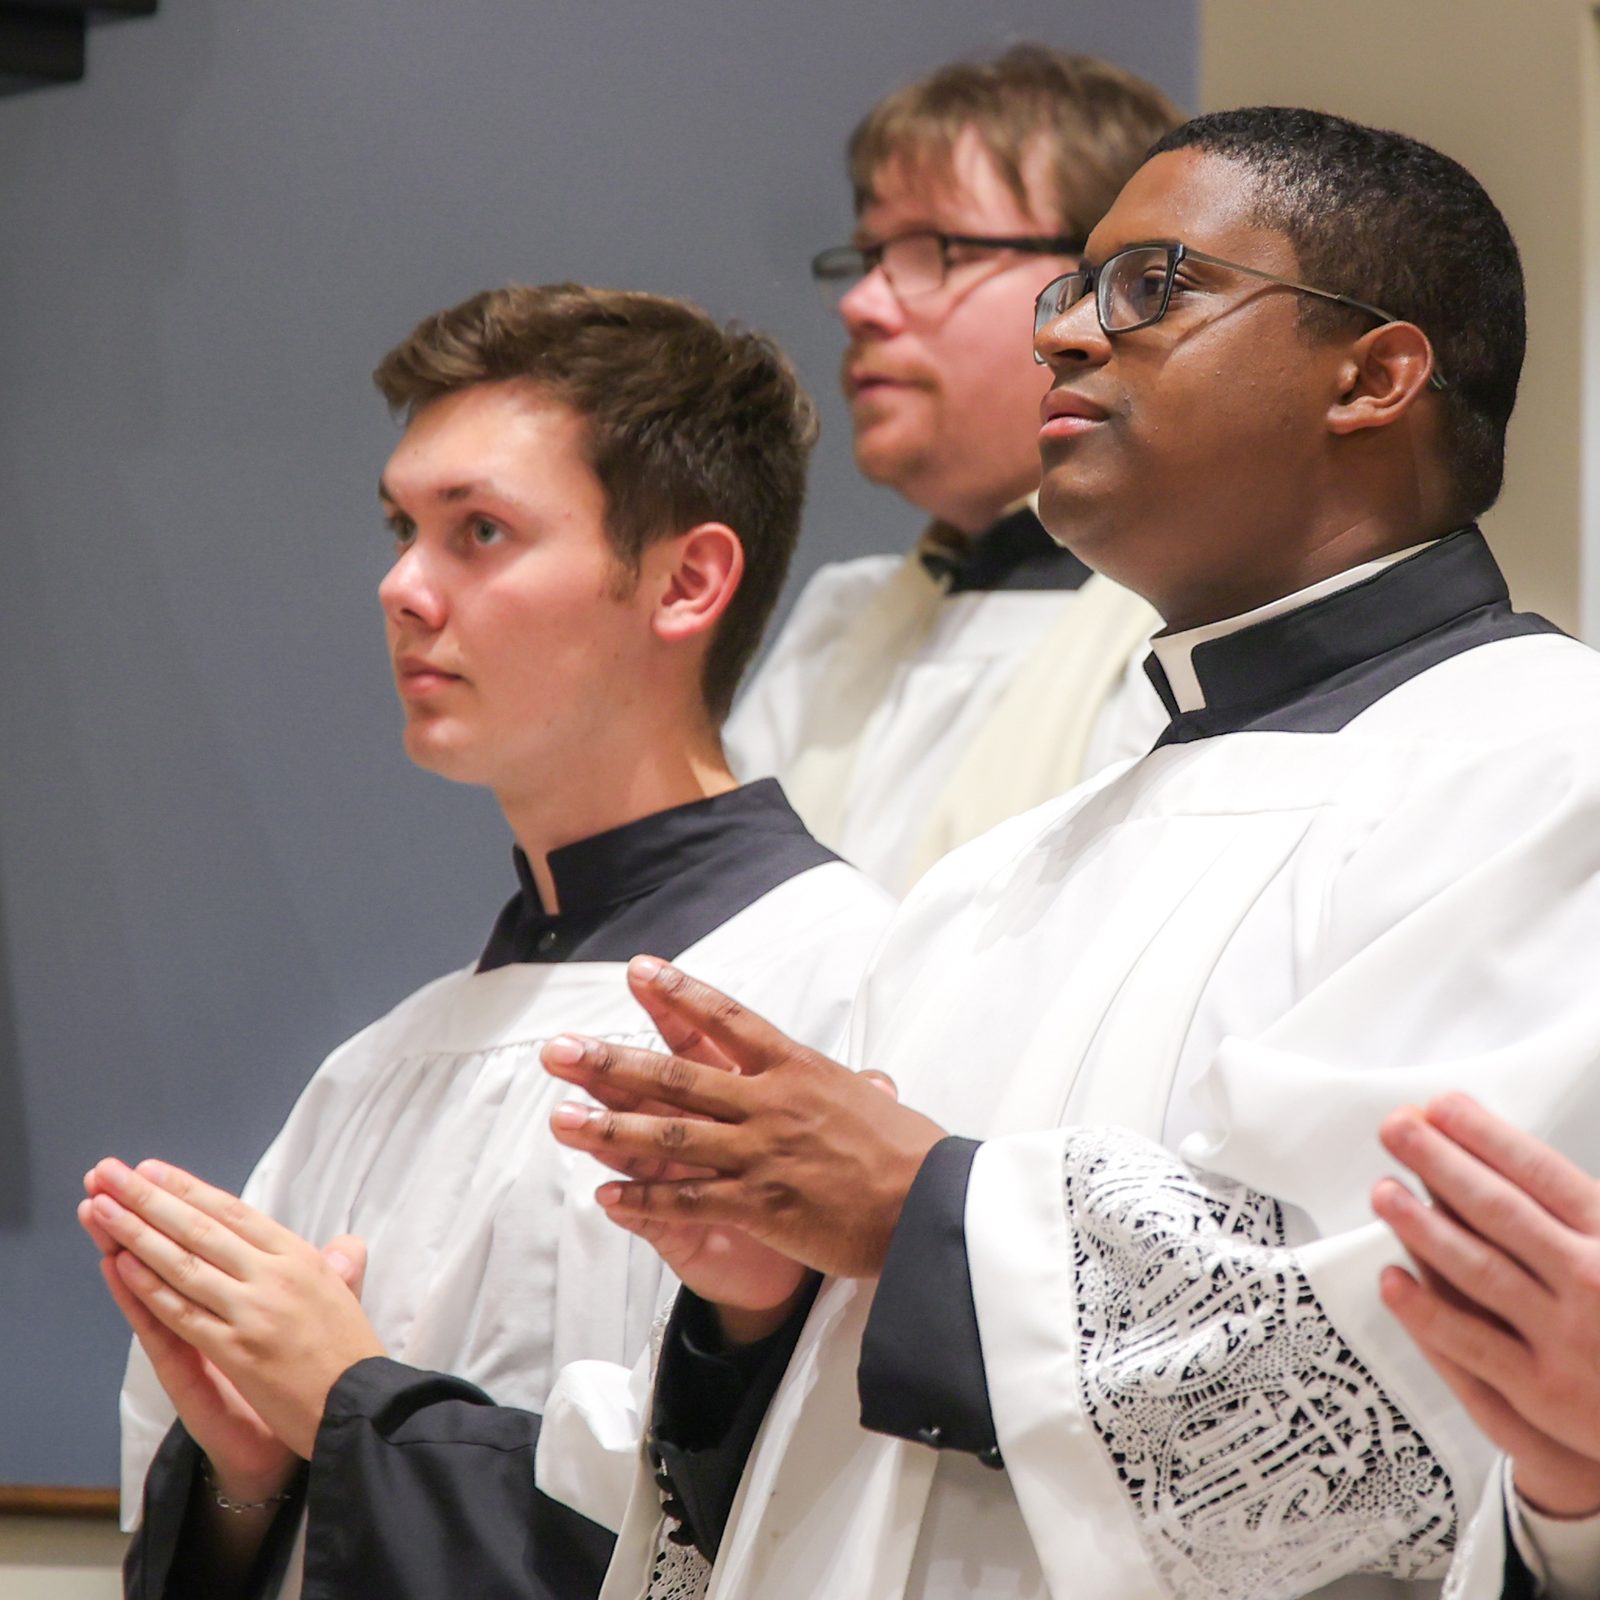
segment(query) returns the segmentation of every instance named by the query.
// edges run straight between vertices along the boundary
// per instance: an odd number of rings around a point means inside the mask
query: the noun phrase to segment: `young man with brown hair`
[[[587,1357],[631,1362],[641,1352],[668,1282],[653,1251],[611,1229],[592,1198],[603,1169],[558,1147],[547,1120],[560,1091],[539,1068],[540,1043],[573,1025],[640,1042],[653,1034],[623,983],[623,963],[641,949],[670,948],[689,968],[751,993],[804,1038],[835,1044],[865,960],[891,910],[888,895],[813,840],[770,780],[739,788],[721,755],[719,724],[780,589],[797,534],[815,415],[786,361],[770,343],[668,299],[561,285],[485,293],[426,320],[377,368],[376,384],[406,425],[379,488],[396,555],[379,591],[411,759],[429,771],[491,789],[514,836],[519,884],[476,963],[427,986],[328,1058],[228,1215],[255,1219],[257,1252],[179,1275],[209,1308],[162,1321],[172,1301],[124,1245],[140,1236],[122,1200],[150,1186],[118,1162],[95,1169],[83,1218],[105,1253],[105,1279],[139,1335],[124,1392],[125,1497],[145,1523],[129,1563],[129,1592],[143,1597],[300,1592],[445,1594],[451,1553],[422,1536],[424,1485],[472,1450],[522,1464],[520,1501],[476,1594],[585,1594],[597,1587],[609,1539],[546,1505],[549,1539],[525,1537],[537,1415],[492,1412],[482,1392],[536,1411],[560,1366]],[[344,1282],[312,1244],[332,1238],[348,1279],[370,1258],[353,1332],[326,1338],[307,1306],[355,1308]],[[488,1434],[436,1435],[439,1402],[494,1418]],[[223,1377],[241,1344],[284,1389]],[[453,1508],[462,1537],[494,1508],[468,1497]]]
[[[934,519],[912,556],[866,556],[822,569],[811,582],[729,722],[728,749],[737,772],[776,774],[815,834],[899,893],[945,851],[1116,760],[1144,753],[1165,719],[1137,664],[1156,618],[1145,603],[1089,569],[1044,532],[1029,497],[1040,481],[1034,438],[1048,374],[1033,362],[1025,328],[1034,295],[1078,257],[1089,232],[1152,143],[1179,119],[1161,91],[1110,62],[1024,43],[989,61],[953,63],[887,96],[855,128],[847,152],[857,222],[852,243],[817,255],[812,270],[836,302],[848,342],[841,373],[860,471]]]

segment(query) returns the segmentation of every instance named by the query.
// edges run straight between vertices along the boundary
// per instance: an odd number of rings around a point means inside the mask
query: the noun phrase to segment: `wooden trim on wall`
[[[115,1488],[107,1488],[0,1484],[0,1516],[26,1516],[86,1520],[115,1520],[119,1512],[119,1494]]]

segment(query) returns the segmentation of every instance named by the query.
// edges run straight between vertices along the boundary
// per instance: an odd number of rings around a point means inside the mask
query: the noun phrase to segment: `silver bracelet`
[[[240,1502],[226,1495],[219,1487],[212,1464],[207,1457],[202,1456],[201,1469],[203,1479],[210,1493],[213,1503],[221,1510],[237,1515],[265,1509],[290,1502],[294,1497],[292,1490],[286,1490],[263,1499],[249,1502]]]

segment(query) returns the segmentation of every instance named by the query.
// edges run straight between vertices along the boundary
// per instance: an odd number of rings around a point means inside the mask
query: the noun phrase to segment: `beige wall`
[[[1504,210],[1522,251],[1529,292],[1530,352],[1510,437],[1506,493],[1484,524],[1510,577],[1518,604],[1600,640],[1600,234],[1600,31],[1593,0],[1201,0],[1199,97],[1203,110],[1258,103],[1303,104],[1397,129],[1436,145],[1469,166]]]
[[[0,1516],[0,1595],[6,1600],[117,1600],[121,1594],[120,1564],[126,1541],[113,1522],[81,1522],[58,1519]]]

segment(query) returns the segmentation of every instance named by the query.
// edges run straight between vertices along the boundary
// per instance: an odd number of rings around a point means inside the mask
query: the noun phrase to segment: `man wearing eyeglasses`
[[[1037,485],[1036,408],[1046,380],[1028,357],[1025,311],[1042,284],[1075,262],[1089,230],[1151,143],[1178,119],[1165,95],[1117,66],[1024,44],[985,64],[955,63],[887,97],[855,129],[847,154],[858,219],[852,243],[819,253],[812,272],[842,320],[848,341],[841,372],[860,470],[934,519],[913,556],[873,555],[825,568],[814,578],[725,730],[731,758],[742,776],[775,774],[816,836],[899,893],[945,851],[1112,762],[1147,751],[1165,719],[1137,664],[1156,620],[1147,606],[1058,546],[1041,527],[1029,498]]]
[[[898,1082],[901,1102],[659,961],[635,961],[629,976],[675,1058],[569,1038],[544,1050],[546,1068],[607,1106],[557,1108],[557,1137],[624,1173],[599,1199],[617,1224],[653,1239],[683,1283],[646,1414],[658,1485],[640,1476],[605,1596],[633,1595],[652,1556],[677,1597],[709,1579],[716,1600],[946,1600],[1434,1597],[1491,1466],[1490,1449],[1379,1293],[1401,1250],[1368,1201],[1390,1164],[1377,1135],[1394,1106],[1460,1087],[1588,1171],[1600,1169],[1600,659],[1542,619],[1517,613],[1474,519],[1497,497],[1525,340],[1521,264],[1503,218],[1470,173],[1426,145],[1318,112],[1260,108],[1200,117],[1162,140],[1090,235],[1081,262],[1041,295],[1034,346],[1050,370],[1039,431],[1042,518],[1084,559],[1151,601],[1164,620],[1149,667],[1172,719],[1154,752],[982,837],[937,866],[903,903],[857,998],[849,1060]],[[541,1438],[540,1483],[559,1496],[584,1456],[577,1426]],[[567,1374],[551,1411],[605,1416],[598,1374]],[[725,1272],[703,1250],[732,1230],[766,1248]],[[753,1320],[745,1273],[759,1257],[770,1312]],[[1595,1584],[1563,1587],[1551,1565],[1546,1600],[1593,1599]]]

